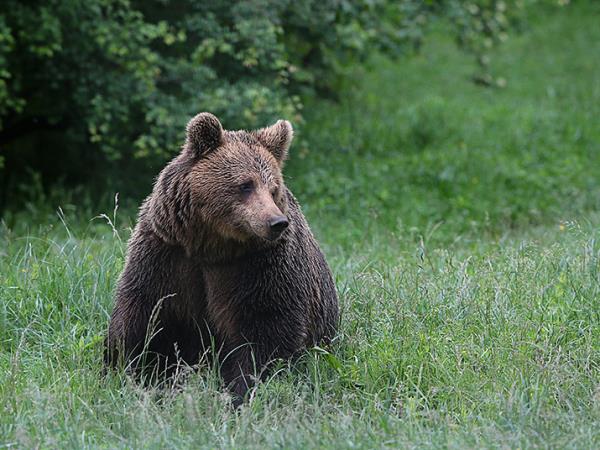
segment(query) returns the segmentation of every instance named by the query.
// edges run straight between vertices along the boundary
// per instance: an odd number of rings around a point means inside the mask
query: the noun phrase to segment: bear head
[[[285,232],[289,224],[287,195],[281,172],[293,137],[293,129],[288,121],[280,120],[271,126],[254,131],[225,131],[217,117],[209,113],[201,113],[190,119],[186,129],[186,139],[180,155],[165,168],[157,181],[150,203],[155,230],[166,240],[190,245],[196,240],[214,241],[218,239],[253,245],[275,243]]]

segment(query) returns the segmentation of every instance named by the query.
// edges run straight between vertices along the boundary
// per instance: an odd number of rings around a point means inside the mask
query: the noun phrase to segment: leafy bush
[[[459,0],[449,0],[449,13],[456,28],[457,41],[460,46],[475,56],[479,69],[473,76],[474,82],[485,85],[495,85],[503,88],[507,82],[503,77],[494,77],[490,71],[490,59],[489,52],[494,46],[508,38],[508,31],[514,26],[519,24],[522,18],[525,2],[521,1],[489,0],[474,0],[466,2]]]
[[[378,50],[396,55],[418,46],[429,18],[434,14],[452,17],[463,42],[474,48],[477,34],[504,33],[507,27],[471,26],[461,11],[471,11],[474,4],[481,11],[492,9],[496,18],[504,2],[479,0],[467,3],[450,0],[427,1],[413,0],[240,0],[236,1],[154,0],[54,0],[43,2],[4,1],[0,21],[0,145],[5,157],[4,184],[0,189],[5,199],[27,169],[43,173],[44,181],[62,179],[68,183],[88,183],[109,178],[120,188],[136,174],[145,169],[153,173],[177,150],[186,120],[199,110],[211,110],[221,117],[228,127],[256,127],[283,115],[300,123],[303,98],[313,93],[332,96],[347,63],[361,59]]]

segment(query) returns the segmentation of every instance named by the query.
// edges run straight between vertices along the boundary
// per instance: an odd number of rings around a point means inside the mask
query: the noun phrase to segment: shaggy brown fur
[[[181,359],[189,365],[197,365],[200,355],[211,350],[211,341],[217,350],[223,378],[239,403],[251,385],[256,373],[264,375],[268,363],[278,358],[290,358],[302,350],[331,339],[338,323],[338,301],[330,271],[295,198],[284,184],[281,172],[293,135],[291,124],[285,120],[255,132],[224,131],[216,116],[202,112],[188,123],[186,141],[180,154],[165,167],[158,177],[152,193],[141,206],[137,225],[129,242],[126,265],[119,281],[107,340],[106,363],[114,368],[120,360],[136,373],[169,373]]]

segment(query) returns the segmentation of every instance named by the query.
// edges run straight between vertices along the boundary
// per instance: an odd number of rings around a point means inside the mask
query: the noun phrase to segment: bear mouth
[[[257,234],[255,235],[258,240],[264,243],[271,244],[277,243],[279,241],[287,234],[287,230],[282,230],[280,231],[268,231],[267,233],[263,234]]]
[[[275,236],[270,235],[262,238],[263,240],[268,242],[270,243],[274,243],[281,239],[283,233],[280,233]]]

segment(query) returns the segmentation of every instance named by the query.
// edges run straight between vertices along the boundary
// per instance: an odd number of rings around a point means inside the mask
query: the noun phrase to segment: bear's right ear
[[[286,120],[278,120],[275,124],[268,127],[257,130],[253,132],[258,139],[276,159],[281,167],[287,158],[288,150],[294,135],[291,123]]]
[[[191,153],[196,157],[200,157],[205,155],[214,150],[222,144],[223,136],[223,129],[221,124],[217,117],[210,113],[204,112],[198,114],[189,121],[186,128],[186,140],[184,150]]]

